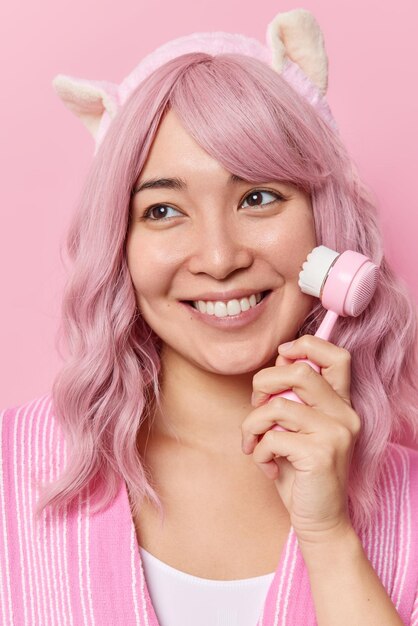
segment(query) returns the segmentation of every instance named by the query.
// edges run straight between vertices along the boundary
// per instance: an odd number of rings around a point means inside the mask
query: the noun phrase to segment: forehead
[[[207,174],[211,172],[229,174],[220,163],[208,154],[193,138],[185,129],[174,111],[170,109],[165,115],[160,124],[138,181],[146,177],[163,174],[168,175],[187,175],[188,171],[196,173],[201,172]]]

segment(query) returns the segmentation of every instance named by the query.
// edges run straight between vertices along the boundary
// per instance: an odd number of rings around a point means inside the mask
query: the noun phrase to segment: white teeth
[[[228,315],[227,306],[224,302],[215,302],[214,307],[214,315],[217,317],[224,317]]]
[[[201,312],[218,317],[232,316],[237,315],[242,311],[246,311],[256,306],[261,301],[262,297],[261,293],[253,294],[248,298],[234,299],[227,302],[217,301],[203,301],[201,300],[193,302],[193,306]]]
[[[241,310],[240,304],[238,300],[232,300],[227,303],[227,314],[230,316],[240,314]]]
[[[249,300],[246,298],[244,298],[240,300],[240,306],[241,310],[245,312],[246,311],[250,309],[251,307]]]

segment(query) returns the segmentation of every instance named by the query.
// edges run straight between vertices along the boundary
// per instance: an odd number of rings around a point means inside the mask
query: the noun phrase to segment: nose
[[[191,252],[188,265],[190,272],[194,274],[205,273],[220,281],[238,269],[247,269],[253,262],[254,254],[247,237],[243,236],[236,224],[232,223],[227,223],[223,220],[213,220],[201,225],[200,230],[190,248]]]

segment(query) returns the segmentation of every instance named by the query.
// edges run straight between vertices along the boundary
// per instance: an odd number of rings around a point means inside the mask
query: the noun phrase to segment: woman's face
[[[163,341],[163,349],[207,371],[220,374],[239,374],[256,371],[270,362],[274,365],[278,344],[294,338],[303,320],[314,304],[314,298],[302,293],[298,285],[298,277],[308,253],[317,245],[312,210],[309,196],[291,185],[271,180],[255,184],[230,179],[230,172],[205,152],[184,129],[174,111],[169,111],[161,123],[147,160],[134,189],[152,179],[165,179],[160,183],[137,192],[133,197],[131,207],[132,215],[127,244],[127,261],[135,290],[139,310],[148,324]],[[198,311],[185,301],[204,301],[203,312]],[[265,292],[269,293],[253,308],[254,296]]]

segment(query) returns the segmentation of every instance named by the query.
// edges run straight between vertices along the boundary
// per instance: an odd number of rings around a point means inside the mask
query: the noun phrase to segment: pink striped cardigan
[[[31,626],[158,626],[158,607],[154,610],[145,580],[125,483],[121,480],[119,492],[111,506],[100,514],[90,515],[90,495],[74,510],[58,516],[45,510],[40,523],[35,523],[31,513],[37,495],[36,480],[41,476],[56,477],[66,462],[66,445],[53,412],[52,400],[49,394],[22,405],[1,411],[0,508],[1,537],[0,564],[0,617],[2,625]],[[385,493],[386,506],[377,514],[375,523],[361,540],[369,558],[406,625],[418,626],[418,452],[398,444],[390,444],[381,487]],[[317,625],[307,572],[292,527],[256,626],[312,626]]]

